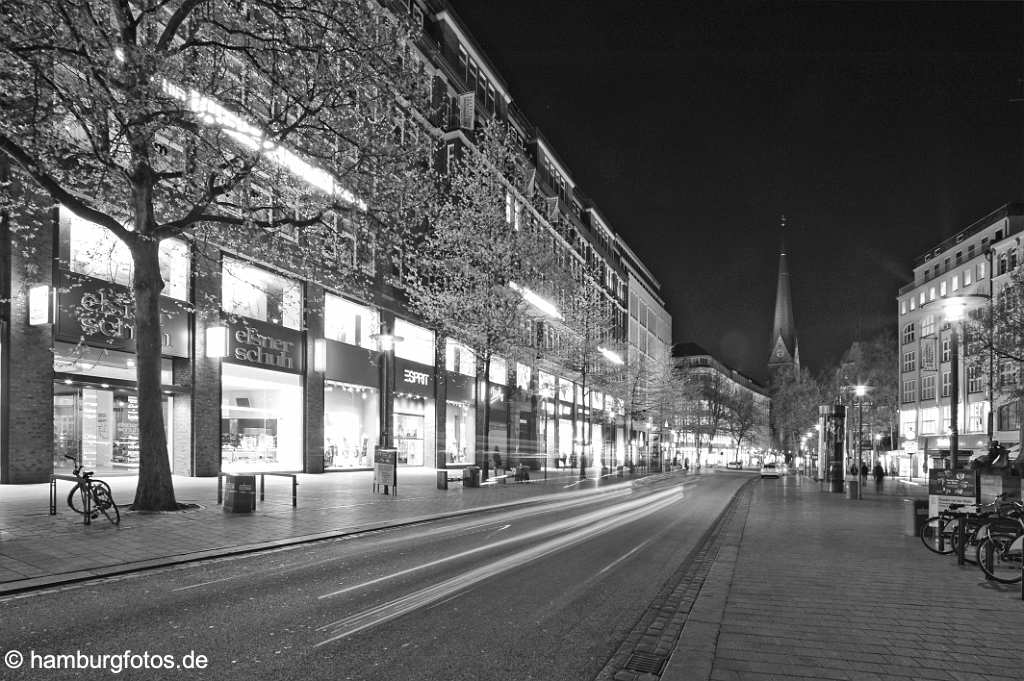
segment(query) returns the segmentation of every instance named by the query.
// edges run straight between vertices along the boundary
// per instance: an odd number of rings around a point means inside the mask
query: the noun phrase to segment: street
[[[611,485],[584,494],[540,499],[526,507],[480,514],[115,578],[1,600],[0,643],[6,654],[16,650],[24,659],[18,670],[5,669],[5,679],[109,678],[117,670],[123,678],[476,680],[509,679],[594,679],[669,577],[675,573],[748,475],[737,473],[670,479],[636,485]]]

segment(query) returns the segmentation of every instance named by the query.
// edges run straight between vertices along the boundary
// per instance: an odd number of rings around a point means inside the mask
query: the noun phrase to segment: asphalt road
[[[146,572],[0,600],[0,679],[274,679],[388,681],[593,680],[667,579],[684,564],[685,559],[749,474],[721,472],[633,486],[623,485],[536,501],[532,505],[283,549]]]

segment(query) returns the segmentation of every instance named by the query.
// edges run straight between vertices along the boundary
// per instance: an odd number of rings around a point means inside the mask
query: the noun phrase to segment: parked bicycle
[[[996,497],[990,504],[954,504],[936,516],[929,517],[922,526],[919,535],[926,548],[939,554],[949,554],[957,551],[961,536],[965,541],[963,555],[965,562],[977,564],[978,548],[988,532],[988,527],[992,522],[1003,518],[1014,517],[1020,513],[1021,506],[1004,493]]]
[[[82,471],[83,467],[73,455],[64,455],[75,463],[73,474],[79,481],[68,494],[67,503],[71,509],[82,516],[88,512],[91,519],[97,519],[101,513],[113,524],[119,524],[120,518],[119,510],[113,498],[110,486],[105,481],[93,478],[93,471]]]
[[[978,565],[989,578],[1001,583],[1012,584],[1020,582],[1022,578],[1022,563],[1024,563],[1024,516],[1019,511],[1016,517],[996,520],[987,527],[987,535],[978,545]]]

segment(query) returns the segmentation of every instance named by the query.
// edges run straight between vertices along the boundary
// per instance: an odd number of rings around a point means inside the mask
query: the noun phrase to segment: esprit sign
[[[411,369],[404,369],[403,374],[403,382],[411,384],[425,386],[429,386],[429,374]]]

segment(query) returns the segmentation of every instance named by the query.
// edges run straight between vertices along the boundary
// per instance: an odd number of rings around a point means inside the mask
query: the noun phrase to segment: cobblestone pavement
[[[691,606],[684,603],[675,614],[681,630],[672,655],[659,673],[621,671],[616,681],[760,681],[795,679],[982,681],[1018,680],[1024,677],[1024,605],[1020,587],[988,583],[976,565],[957,566],[955,557],[929,553],[916,537],[907,535],[908,498],[925,498],[923,486],[899,487],[890,481],[882,495],[866,489],[862,501],[823,491],[815,481],[790,475],[780,480],[755,480],[735,500],[732,516],[709,551],[714,559]]]

